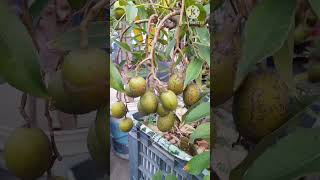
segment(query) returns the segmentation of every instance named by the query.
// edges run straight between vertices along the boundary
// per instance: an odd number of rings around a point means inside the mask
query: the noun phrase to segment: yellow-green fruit
[[[129,86],[133,95],[137,97],[143,95],[146,91],[146,80],[143,78],[139,76],[137,77],[133,77],[135,78],[130,79],[129,84]]]
[[[240,87],[236,93],[234,97],[233,112],[234,119],[238,129],[241,136],[256,142],[279,127],[287,121],[288,111],[289,98],[287,86],[283,83],[277,75],[271,72],[263,71],[256,71],[249,74],[247,78]]]
[[[186,88],[183,93],[183,98],[185,105],[190,106],[194,104],[199,101],[201,97],[201,93],[200,89],[197,84],[189,84]]]
[[[133,122],[131,118],[125,118],[121,120],[119,124],[119,126],[120,130],[124,132],[128,132],[132,129],[133,125]]]
[[[308,79],[309,81],[314,83],[316,82],[320,82],[320,62],[314,62],[312,63],[311,63],[308,69]]]
[[[212,69],[212,75],[213,79],[212,88],[213,89],[212,94],[213,99],[212,101],[213,107],[215,107],[222,104],[232,97],[233,95],[233,86],[235,78],[235,74],[236,70],[235,69],[236,57],[231,55],[229,56],[225,56],[222,58],[213,58],[213,62],[212,67],[216,67]]]
[[[142,106],[141,108],[140,99],[137,105],[137,108],[140,113],[144,115],[147,115],[147,113],[143,111]]]
[[[126,106],[123,102],[119,101],[119,102],[114,103],[111,107],[112,116],[116,118],[120,118],[124,117],[127,112],[127,110]]]
[[[132,97],[133,98],[138,97],[134,95],[129,86],[126,86],[125,89],[125,93],[128,97]]]
[[[182,75],[178,74],[176,74],[172,75],[169,79],[168,84],[168,89],[172,91],[177,95],[181,94],[183,92],[184,84],[184,79]]]
[[[163,132],[167,132],[167,131],[171,130],[174,125],[174,123],[176,119],[175,114],[171,112],[167,115],[162,117],[160,115],[157,120],[157,126],[159,130]]]
[[[74,114],[83,114],[88,113],[96,109],[94,106],[89,105],[84,102],[81,102],[81,99],[75,98],[74,99],[71,93],[70,95],[67,91],[66,93],[63,83],[61,72],[59,69],[53,76],[50,80],[48,84],[48,92],[52,100],[53,105],[56,109],[65,113]]]
[[[92,106],[96,109],[107,104],[108,103],[109,95],[107,91],[109,87],[107,83],[109,80],[108,60],[109,56],[107,56],[106,52],[102,50],[98,49],[92,49],[82,49],[73,51],[68,54],[65,58],[62,67],[62,76],[64,84],[65,90],[72,95],[72,98],[79,99],[84,105],[88,106]]]
[[[107,116],[108,118],[107,113],[108,111],[106,107],[105,107],[98,109],[98,110],[95,121],[93,122],[92,123],[89,129],[87,139],[87,147],[89,151],[89,153],[92,159],[96,162],[98,166],[105,170],[105,167],[107,167],[107,163],[109,162],[108,158],[109,150],[109,132],[107,132],[107,120],[108,122]]]
[[[304,42],[306,40],[308,31],[309,31],[308,27],[304,24],[300,24],[295,28],[294,33],[294,40],[295,44],[300,44]]]
[[[142,110],[142,111],[148,114],[153,113],[155,113],[157,111],[158,101],[157,97],[153,92],[149,91],[148,91],[142,96],[141,97],[139,102]]]
[[[125,12],[124,8],[120,7],[118,7],[114,9],[114,16],[118,21],[125,13]]]
[[[170,111],[171,111],[175,110],[178,104],[177,96],[176,95],[173,91],[169,90],[168,91],[161,93],[160,98],[160,100],[164,108]]]
[[[16,128],[10,136],[7,141],[4,148],[4,157],[6,166],[11,173],[17,177],[24,180],[33,180],[39,178],[46,171],[49,166],[52,153],[50,146],[50,141],[46,135],[41,129],[37,128]]]
[[[162,117],[168,115],[170,111],[166,110],[163,106],[161,102],[159,102],[158,105],[157,110],[157,114]]]
[[[72,9],[78,10],[82,8],[86,4],[87,0],[68,0],[69,4],[70,5]]]

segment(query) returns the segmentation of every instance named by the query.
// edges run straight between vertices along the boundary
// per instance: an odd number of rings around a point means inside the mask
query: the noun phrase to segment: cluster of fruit
[[[184,86],[184,79],[183,75],[179,74],[173,74],[169,79],[166,90],[160,91],[158,97],[153,90],[147,88],[147,84],[145,79],[141,77],[135,77],[130,80],[128,86],[126,86],[125,91],[126,95],[133,98],[140,97],[137,107],[138,111],[144,115],[148,115],[150,114],[157,113],[158,116],[157,121],[157,126],[160,131],[165,132],[170,131],[178,119],[174,112],[178,104],[178,100],[177,95],[183,94],[183,100],[185,105],[189,107],[199,101],[201,96],[201,91],[198,85],[194,83],[189,84],[185,89]],[[125,117],[127,110],[126,106],[124,102],[119,101],[113,104],[111,108],[111,112],[113,117],[118,118],[123,118],[121,121],[119,126],[122,131],[126,132],[130,131],[133,126],[133,122],[131,118]]]

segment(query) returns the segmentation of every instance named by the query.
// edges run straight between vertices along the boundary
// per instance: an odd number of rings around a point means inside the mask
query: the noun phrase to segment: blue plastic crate
[[[195,176],[191,175],[185,172],[183,168],[186,163],[186,161],[181,160],[175,157],[167,152],[151,140],[148,135],[141,131],[136,127],[134,127],[129,134],[128,138],[129,142],[129,148],[130,170],[130,180],[152,180],[152,176],[158,171],[161,170],[165,176],[166,175],[172,173],[180,180],[203,180],[203,175]]]

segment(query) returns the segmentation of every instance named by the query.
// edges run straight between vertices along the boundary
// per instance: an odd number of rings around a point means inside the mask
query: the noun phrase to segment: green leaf
[[[0,1],[0,52],[1,56],[0,67],[0,73],[3,78],[12,86],[33,96],[40,97],[47,97],[47,90],[42,80],[41,72],[39,62],[39,56],[31,38],[25,27],[21,22],[18,17],[10,12],[10,8],[6,5],[4,1]]]
[[[176,42],[176,39],[173,38],[173,40],[172,38],[166,48],[165,53],[165,54],[169,59],[170,55],[170,54],[174,47]]]
[[[133,22],[135,19],[138,13],[138,10],[132,2],[129,2],[127,6],[125,7],[126,15],[126,19],[129,24]]]
[[[198,28],[195,28],[197,35],[201,43],[209,45],[210,43],[210,38],[209,38],[210,36],[209,29],[205,27],[206,28],[202,28],[196,27]]]
[[[193,175],[198,175],[205,169],[209,167],[210,163],[210,153],[211,152],[208,151],[204,152],[195,156],[188,162],[184,168],[186,172],[187,172]]]
[[[177,180],[177,177],[172,174],[168,174],[165,179],[166,180]]]
[[[208,175],[207,175],[202,179],[205,180],[210,180],[210,174]]]
[[[118,91],[124,92],[124,87],[121,76],[118,70],[115,65],[111,60],[110,62],[110,84],[112,88]]]
[[[128,52],[131,52],[131,50],[130,46],[126,43],[117,41],[118,40],[113,39],[114,42],[119,46],[120,46],[120,48]]]
[[[80,47],[80,27],[78,26],[66,32],[59,35],[53,40],[48,43],[49,49],[73,50],[79,49]],[[107,47],[107,23],[105,22],[94,22],[89,25],[88,36],[89,47],[92,48],[103,48]]]
[[[290,90],[290,91],[294,93],[295,89],[294,83],[293,72],[293,65],[294,45],[294,26],[292,26],[287,40],[286,40],[284,44],[273,56],[275,65],[279,73],[281,78],[287,85]]]
[[[304,120],[305,122],[306,117],[311,116],[311,119],[314,113],[313,112],[312,107],[316,105],[320,100],[320,99],[315,97],[311,97],[311,98],[300,99],[298,105],[299,103],[299,111],[293,115],[291,115],[292,117],[284,124],[279,128],[270,134],[265,137],[256,145],[254,150],[250,152],[250,154],[235,168],[231,171],[230,176],[230,180],[243,180],[243,177],[247,170],[258,157],[268,148],[281,137],[283,136],[283,134],[288,132],[288,130],[296,128],[296,127],[302,125]]]
[[[312,8],[317,15],[319,19],[320,17],[320,1],[318,0],[309,0],[309,2]]]
[[[157,171],[152,177],[152,180],[162,180],[163,174],[161,171]]]
[[[200,102],[198,103],[197,103],[190,108],[188,110],[183,116],[182,118],[186,123],[190,123],[201,119],[202,118],[206,117],[210,115],[210,102]]]
[[[199,138],[207,140],[210,140],[210,123],[208,122],[209,123],[204,123],[200,125],[195,129],[191,135],[190,140],[192,142],[194,142],[195,139],[199,139]],[[210,103],[209,106],[210,108]]]
[[[238,66],[235,84],[234,88],[237,89],[241,83],[247,75],[253,68],[255,64],[259,62],[265,58],[272,55],[283,46],[283,44],[287,38],[289,32],[294,23],[293,24],[295,14],[296,0],[264,0],[259,3],[250,15],[246,23],[244,33],[244,40],[242,56],[240,62]]]
[[[248,170],[243,179],[246,180],[257,180],[255,179],[264,180],[279,180],[294,179],[303,175],[319,172],[320,170],[320,128],[298,128],[297,130],[291,133],[287,136],[281,139],[275,144],[270,147],[260,156],[259,156]],[[291,149],[294,147],[294,150]]]
[[[207,62],[207,63],[210,67],[210,47],[208,46],[206,46],[198,44],[194,46],[198,47],[197,48],[198,53],[197,53],[202,60],[206,62]]]
[[[34,21],[34,22],[38,21],[39,18],[43,10],[46,6],[48,4],[48,0],[35,0],[35,1],[31,6],[29,9],[30,14],[32,17]]]
[[[186,78],[184,82],[184,87],[185,87],[192,81],[197,78],[200,74],[202,69],[203,61],[202,61],[198,59],[193,59],[188,66],[186,72]]]

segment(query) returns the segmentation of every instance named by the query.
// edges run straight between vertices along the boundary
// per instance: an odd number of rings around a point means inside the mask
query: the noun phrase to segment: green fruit
[[[309,30],[306,26],[307,25],[301,24],[300,24],[295,28],[294,33],[294,40],[295,44],[300,44],[306,41],[307,35],[307,34]]]
[[[214,108],[215,107],[222,104],[232,97],[233,95],[233,84],[234,84],[236,69],[235,71],[236,56],[229,55],[231,56],[226,56],[219,58],[213,58],[213,65],[211,66],[215,67],[211,73],[214,80],[214,82],[212,85],[212,89],[214,89],[214,91],[212,91],[212,95],[214,98],[212,103]]]
[[[287,86],[281,81],[277,75],[271,72],[263,71],[256,71],[249,74],[247,78],[240,87],[236,93],[234,97],[233,112],[234,119],[238,129],[241,136],[253,141],[258,141],[265,136],[281,126],[281,125],[287,121],[288,114],[288,110],[289,98]]]
[[[161,102],[159,102],[158,105],[157,110],[157,114],[162,117],[168,115],[170,111],[166,110],[163,106]]]
[[[320,62],[312,62],[309,67],[308,70],[308,80],[313,83],[320,82]]]
[[[131,97],[134,98],[139,96],[135,96],[128,85],[127,87],[126,85],[125,90],[125,94],[129,97]]]
[[[65,91],[62,78],[61,71],[59,70],[54,74],[53,78],[49,81],[48,86],[48,92],[50,96],[52,99],[53,106],[59,110],[60,111],[71,114],[83,114],[88,113],[96,109],[95,108],[94,106],[87,105],[85,102],[81,102],[81,100],[76,98],[73,98],[72,95]]]
[[[147,91],[140,99],[140,101],[139,101],[142,111],[148,114],[155,113],[157,111],[158,101],[157,97],[153,92],[149,91]]]
[[[115,19],[119,20],[125,13],[125,9],[121,7],[118,7],[114,9],[114,15]]]
[[[181,94],[183,92],[184,84],[184,79],[182,75],[178,74],[176,74],[172,75],[169,79],[168,84],[168,89],[172,91],[177,95]]]
[[[124,132],[129,132],[132,128],[133,126],[133,122],[131,118],[125,118],[121,120],[119,126],[120,130]]]
[[[139,76],[137,77],[132,78],[129,82],[129,86],[133,95],[137,97],[143,95],[146,91],[146,80],[143,78]]]
[[[72,9],[78,10],[82,8],[86,4],[87,0],[68,0],[69,3]]]
[[[175,110],[178,104],[177,96],[176,95],[173,91],[169,90],[168,91],[161,93],[160,98],[160,100],[164,108],[170,111],[171,111]]]
[[[117,118],[121,118],[125,116],[127,112],[127,108],[125,104],[122,102],[118,102],[114,103],[111,107],[111,112],[113,117]]]
[[[10,136],[7,141],[4,148],[4,157],[6,165],[9,171],[14,175],[24,180],[33,180],[38,178],[43,175],[48,168],[50,164],[50,160],[52,154],[50,141],[46,135],[41,129],[37,128],[16,128]]]
[[[107,104],[109,99],[107,91],[108,87],[109,88],[107,83],[109,79],[108,78],[109,73],[108,70],[108,57],[105,51],[98,49],[80,49],[82,50],[71,51],[65,58],[62,67],[62,76],[64,84],[65,89],[68,93],[72,94],[72,98],[78,99],[82,101],[87,106],[92,106],[96,109]]]
[[[167,131],[171,130],[174,125],[174,123],[176,120],[175,114],[171,112],[167,115],[162,117],[160,116],[158,117],[157,124],[158,129],[163,132],[167,132]]]
[[[144,115],[147,115],[147,113],[143,111],[142,107],[141,106],[140,99],[137,105],[137,108],[140,113]]]
[[[185,105],[190,106],[194,104],[199,101],[201,97],[201,93],[200,89],[197,84],[189,84],[186,88],[183,93],[183,98]]]

